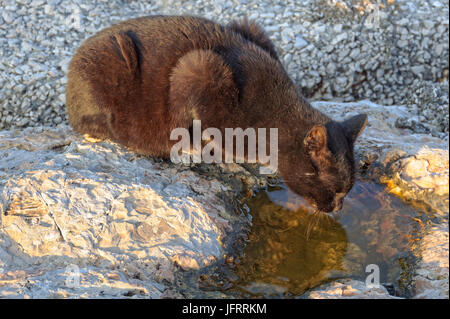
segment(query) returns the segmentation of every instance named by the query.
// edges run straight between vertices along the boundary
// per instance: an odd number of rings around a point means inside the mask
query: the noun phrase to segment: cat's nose
[[[341,199],[339,202],[334,205],[334,207],[333,212],[337,212],[341,210],[343,206],[343,202]]]

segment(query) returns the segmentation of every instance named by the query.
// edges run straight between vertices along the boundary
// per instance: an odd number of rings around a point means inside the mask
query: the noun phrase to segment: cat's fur
[[[202,18],[183,16],[154,16],[130,20],[112,26],[98,33],[83,43],[70,62],[66,97],[69,120],[75,130],[95,137],[112,139],[142,154],[169,158],[170,148],[176,142],[169,139],[171,130],[179,127],[190,128],[194,119],[200,119],[203,127],[228,128],[278,128],[279,162],[279,172],[291,189],[305,198],[320,210],[328,212],[340,209],[343,198],[352,187],[354,182],[353,143],[366,124],[367,115],[359,115],[339,123],[313,108],[300,94],[281,64],[274,46],[263,30],[255,22],[243,21],[224,26]]]

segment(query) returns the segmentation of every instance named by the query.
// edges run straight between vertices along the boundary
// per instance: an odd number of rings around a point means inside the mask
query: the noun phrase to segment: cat
[[[356,139],[366,125],[367,114],[359,114],[341,122],[335,121],[311,106],[301,94],[283,67],[274,45],[265,32],[254,20],[234,21],[224,26],[204,18],[189,16],[149,16],[121,22],[99,32],[84,42],[77,50],[70,62],[66,90],[66,102],[69,122],[76,131],[100,138],[107,138],[120,143],[141,154],[167,158],[175,141],[169,139],[170,133],[174,128],[191,128],[194,119],[200,119],[203,127],[226,128],[278,128],[278,171],[289,188],[304,198],[319,211],[330,212],[340,211],[345,196],[353,186],[355,171],[353,148]]]

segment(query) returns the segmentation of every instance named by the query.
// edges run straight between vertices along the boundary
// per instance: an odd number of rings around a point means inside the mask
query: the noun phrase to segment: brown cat
[[[343,199],[354,184],[354,167],[353,144],[365,125],[368,116],[360,114],[340,123],[334,121],[311,106],[300,94],[281,64],[273,44],[262,29],[254,21],[233,22],[225,27],[203,18],[184,16],[151,16],[123,22],[101,31],[83,43],[70,62],[66,97],[69,120],[75,130],[101,138],[109,138],[143,154],[168,158],[174,142],[168,137],[174,128],[191,128],[194,119],[201,119],[203,127],[228,128],[278,128],[279,171],[286,183],[293,191],[306,198],[312,205],[325,212],[337,211],[341,208]]]

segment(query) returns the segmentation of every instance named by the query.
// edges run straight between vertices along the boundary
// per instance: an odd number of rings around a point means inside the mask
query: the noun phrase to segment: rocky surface
[[[227,186],[214,179],[206,179],[186,167],[137,156],[115,144],[107,142],[89,143],[78,136],[69,128],[64,125],[54,129],[29,128],[22,131],[4,131],[0,133],[0,296],[17,298],[100,297],[161,297],[167,285],[173,282],[176,268],[193,269],[206,266],[224,255],[223,242],[237,216],[230,215],[220,194],[227,190]]]
[[[203,16],[224,23],[247,16],[258,21],[265,29],[277,47],[282,60],[287,70],[304,94],[316,100],[333,100],[351,101],[369,99],[384,105],[397,104],[412,105],[418,123],[427,125],[437,132],[448,131],[448,105],[441,100],[448,100],[448,66],[449,50],[448,23],[449,5],[448,0],[423,1],[419,0],[384,0],[380,6],[376,0],[309,0],[298,1],[222,0],[171,0],[135,1],[111,0],[84,1],[38,0],[0,0],[0,129],[7,128],[58,124],[67,121],[64,110],[67,64],[81,42],[99,30],[119,21],[134,17],[157,14],[191,14]],[[427,96],[427,103],[410,103],[410,99],[416,97],[420,100]],[[443,97],[436,95],[438,91],[444,93]],[[440,90],[436,91],[435,86],[443,86]],[[399,125],[415,125],[408,122]]]
[[[366,284],[360,281],[348,279],[344,279],[342,280],[338,280],[331,283],[315,289],[303,296],[310,299],[400,299],[397,297],[391,296],[386,288],[381,285],[379,287],[369,288],[366,285]]]
[[[435,223],[429,228],[428,232],[421,241],[419,245],[421,256],[421,260],[416,270],[414,279],[415,285],[415,293],[414,298],[430,298],[449,299],[449,226],[447,221],[440,224]]]
[[[54,128],[30,128],[0,132],[0,296],[16,298],[87,298],[91,297],[120,298],[126,297],[139,298],[184,297],[177,289],[183,279],[179,271],[202,268],[224,257],[228,252],[226,243],[237,230],[236,225],[249,223],[248,217],[229,207],[236,190],[241,192],[264,186],[267,181],[252,173],[250,168],[237,165],[201,165],[190,167],[138,156],[109,141],[89,143],[64,124]],[[381,106],[367,101],[356,103],[315,102],[314,106],[337,119],[342,119],[360,112],[369,113],[369,122],[356,147],[359,175],[386,184],[387,190],[399,195],[412,205],[419,203],[429,208],[430,216],[424,219],[421,239],[411,249],[420,258],[412,272],[415,298],[448,298],[448,140],[397,128],[395,123],[399,117],[411,117],[410,111],[404,107]],[[368,289],[363,282],[346,279],[314,289],[303,298],[391,298],[386,288]],[[223,294],[211,292],[211,296],[227,297]]]
[[[410,118],[400,117],[396,123],[396,126],[400,128],[408,128],[419,133],[430,133],[433,135],[440,135],[439,132],[443,132],[448,134],[449,124],[449,91],[448,82],[436,83],[428,81],[424,82],[418,83],[411,87],[411,94],[408,95],[404,101],[404,105],[408,105],[409,109],[414,110],[414,116]]]

